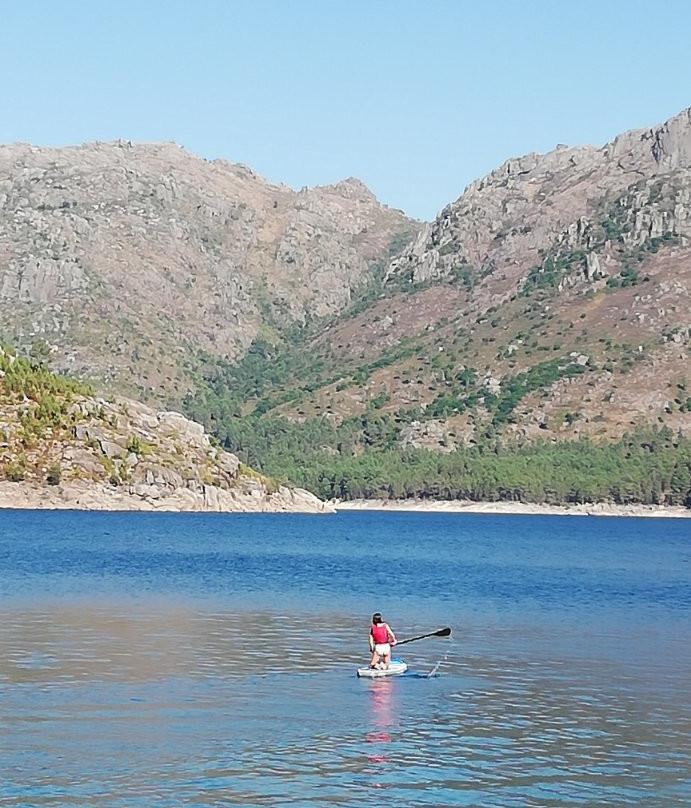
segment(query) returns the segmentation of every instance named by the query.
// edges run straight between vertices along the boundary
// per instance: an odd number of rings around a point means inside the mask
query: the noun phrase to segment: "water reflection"
[[[394,701],[395,688],[396,682],[391,678],[373,679],[369,684],[370,688],[370,708],[371,720],[374,727],[376,735],[386,735],[385,731],[394,724],[395,716],[394,712],[395,708]],[[391,740],[388,736],[384,740]]]
[[[249,674],[268,674],[285,670],[311,672],[334,668],[334,659],[320,651],[313,620],[266,613],[222,613],[200,614],[194,609],[167,604],[151,610],[61,607],[49,612],[37,609],[5,611],[0,632],[0,678],[15,683],[110,680],[134,682],[182,675],[197,676],[245,676]],[[335,627],[331,634],[333,643],[346,649],[353,645],[354,632],[350,624]]]
[[[386,788],[387,784],[381,781],[381,772],[391,764],[386,753],[387,746],[392,740],[389,730],[394,724],[394,706],[393,701],[395,684],[392,679],[375,679],[368,683],[370,692],[370,717],[372,729],[365,736],[366,741],[370,746],[366,755],[366,759],[370,765],[366,771],[372,778],[371,787],[376,788]]]
[[[97,808],[222,805],[360,806],[370,803],[373,790],[385,790],[387,800],[406,806],[491,805],[549,808],[573,805],[657,807],[690,804],[691,708],[687,694],[688,645],[670,644],[662,676],[657,661],[640,658],[635,666],[595,657],[566,658],[544,636],[544,627],[525,627],[518,642],[507,635],[467,628],[463,642],[450,645],[439,677],[416,676],[430,671],[438,660],[439,645],[421,646],[407,655],[411,676],[366,681],[355,678],[355,667],[362,662],[359,620],[325,614],[333,655],[324,654],[324,639],[310,615],[200,610],[191,605],[163,602],[140,608],[89,604],[6,610],[0,623],[0,760],[3,764],[0,806],[88,804]]]

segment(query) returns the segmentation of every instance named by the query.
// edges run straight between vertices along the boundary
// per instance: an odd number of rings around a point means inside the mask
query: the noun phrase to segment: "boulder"
[[[218,466],[229,475],[233,476],[239,471],[240,462],[236,455],[227,452],[219,451],[217,458]]]
[[[163,466],[150,463],[141,464],[137,468],[137,475],[142,477],[145,482],[150,485],[155,484],[161,485],[171,489],[175,489],[184,487],[183,478],[177,471]]]
[[[181,414],[177,412],[158,412],[158,418],[159,430],[162,435],[173,435],[177,436],[183,440],[194,443],[202,444],[205,437],[204,426],[186,418]]]
[[[122,446],[112,441],[105,439],[99,439],[99,445],[102,453],[107,457],[111,459],[117,458],[121,458],[124,453]]]

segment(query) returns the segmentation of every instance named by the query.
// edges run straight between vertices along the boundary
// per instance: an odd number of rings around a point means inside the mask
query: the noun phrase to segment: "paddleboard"
[[[388,676],[401,675],[407,671],[407,665],[403,660],[393,657],[388,668],[380,668],[362,667],[357,669],[357,676],[364,678],[378,678]]]

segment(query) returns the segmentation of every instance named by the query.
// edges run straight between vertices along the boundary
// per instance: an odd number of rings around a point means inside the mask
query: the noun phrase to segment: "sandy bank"
[[[355,500],[342,502],[336,501],[331,503],[337,511],[356,510],[371,510],[463,513],[555,515],[640,517],[664,517],[687,518],[691,517],[691,508],[648,505],[617,505],[605,503],[599,503],[571,505],[556,505],[510,502],[477,502],[457,500],[452,501],[406,500]]]

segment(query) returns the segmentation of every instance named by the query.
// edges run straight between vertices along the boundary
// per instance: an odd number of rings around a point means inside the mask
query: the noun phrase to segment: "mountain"
[[[657,128],[626,133],[603,147],[558,148],[551,153],[514,159],[470,186],[389,263],[380,289],[353,316],[339,316],[312,343],[311,354],[324,353],[326,370],[320,383],[283,412],[293,418],[332,412],[340,417],[359,414],[374,406],[383,414],[417,409],[417,426],[404,428],[403,441],[443,449],[474,442],[489,429],[526,440],[544,437],[619,437],[640,422],[691,432],[688,368],[691,269],[691,113],[690,109]]]
[[[324,496],[454,496],[588,501],[598,499],[691,502],[689,347],[691,264],[691,111],[687,110],[659,127],[626,133],[603,147],[557,148],[552,153],[513,159],[471,186],[389,262],[383,275],[345,311],[293,344],[256,344],[238,364],[208,369],[207,389],[186,403],[189,410],[213,429],[229,447],[273,473],[299,480]]]
[[[659,126],[626,133],[600,148],[559,146],[549,154],[515,158],[471,185],[430,224],[422,225],[380,205],[357,180],[296,192],[266,183],[245,167],[201,161],[173,145],[94,144],[64,151],[11,145],[0,152],[0,261],[1,329],[7,337],[102,386],[176,404],[210,430],[226,449],[273,477],[298,483],[324,496],[428,496],[576,501],[600,499],[691,504],[691,393],[688,369],[691,310],[691,109]]]
[[[23,349],[40,340],[51,346],[53,364],[65,372],[90,377],[109,389],[173,401],[194,387],[194,375],[202,356],[238,358],[258,335],[275,341],[287,329],[344,309],[354,293],[419,224],[379,204],[363,183],[354,179],[298,192],[268,183],[245,166],[197,158],[173,143],[139,144],[123,141],[53,149],[16,144],[0,148],[0,334]]]

